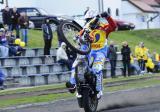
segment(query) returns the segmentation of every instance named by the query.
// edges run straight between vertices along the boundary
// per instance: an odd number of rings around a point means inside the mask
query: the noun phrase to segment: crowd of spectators
[[[28,40],[28,34],[29,20],[25,12],[21,12],[21,13],[18,12],[16,7],[12,8],[9,8],[7,5],[2,11],[2,16],[3,24],[4,28],[1,28],[0,31],[0,57],[16,56],[20,56],[23,51],[24,51],[24,47],[27,46]],[[20,33],[21,31],[21,35],[20,37]]]
[[[160,56],[159,54],[155,52],[152,54],[150,53],[148,48],[145,47],[143,42],[139,42],[141,43],[139,45],[135,47],[135,51],[133,52],[129,46],[127,41],[125,41],[122,43],[122,47],[120,51],[122,56],[122,64],[121,68],[122,70],[122,75],[125,77],[133,75],[142,75],[146,73],[150,74],[155,73],[160,71]],[[67,48],[67,45],[63,42],[62,41],[61,47],[58,48],[57,53],[57,62],[61,63],[62,64],[67,65],[68,69],[71,70],[72,64],[73,62],[76,58],[76,53],[71,50],[68,51],[66,48]],[[118,77],[116,74],[117,64],[118,56],[117,51],[118,53],[118,49],[115,44],[114,41],[110,41],[110,45],[108,46],[107,55],[107,59],[110,63],[111,72],[110,75],[112,78],[116,78]],[[118,67],[120,67],[119,65]]]
[[[146,47],[145,46],[143,42],[142,43],[141,41],[139,45],[135,47],[135,50],[133,54],[131,50],[131,49],[126,41],[122,43],[122,46],[121,51],[123,67],[122,68],[124,77],[129,76],[135,74],[140,75],[146,73],[150,74],[155,73],[160,71],[160,56],[157,52],[153,52],[153,54],[150,53],[148,48]],[[116,69],[117,57],[116,52],[114,47],[113,42],[110,42],[110,44],[108,52],[108,58],[110,62],[111,66],[111,77],[114,78],[116,77],[115,71]]]
[[[16,7],[12,8],[9,8],[7,5],[2,11],[2,17],[3,21],[4,29],[9,32],[13,32],[15,29],[16,33],[16,38],[20,38],[20,31],[21,33],[22,39],[26,44],[27,46],[28,38],[28,30],[27,30],[29,26],[29,20],[25,12],[21,12],[21,13],[18,12]]]

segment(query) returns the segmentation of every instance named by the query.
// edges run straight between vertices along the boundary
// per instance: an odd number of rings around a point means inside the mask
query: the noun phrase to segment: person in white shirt
[[[57,62],[62,64],[67,65],[68,69],[71,70],[72,66],[72,64],[70,60],[68,58],[66,51],[66,44],[63,42],[62,42],[60,47],[58,48],[56,58]]]

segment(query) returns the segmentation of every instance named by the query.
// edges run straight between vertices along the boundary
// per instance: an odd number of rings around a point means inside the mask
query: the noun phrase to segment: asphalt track
[[[154,86],[156,87],[151,87],[142,89],[130,90],[126,91],[122,91],[111,93],[105,93],[101,100],[100,100],[98,108],[98,112],[160,112],[160,86]],[[15,109],[1,110],[0,112],[83,112],[83,109],[79,109],[76,99],[72,99],[68,100],[65,100],[57,101],[53,103],[45,105],[33,106],[29,107],[25,107],[17,109]]]

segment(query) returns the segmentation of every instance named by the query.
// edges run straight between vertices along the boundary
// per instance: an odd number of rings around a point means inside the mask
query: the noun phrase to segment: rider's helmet
[[[97,15],[97,11],[93,9],[89,9],[85,15],[84,17],[85,19],[90,18],[92,19],[93,18]]]

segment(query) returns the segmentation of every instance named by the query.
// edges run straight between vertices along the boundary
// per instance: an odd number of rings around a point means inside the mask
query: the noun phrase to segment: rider
[[[91,30],[89,34],[89,37],[91,41],[92,39],[91,47],[91,51],[88,56],[90,62],[92,58],[93,59],[94,59],[92,67],[92,71],[96,76],[97,81],[96,82],[96,87],[97,93],[98,91],[97,97],[100,98],[102,94],[102,80],[103,76],[102,71],[107,52],[107,49],[105,44],[109,34],[116,29],[116,24],[109,14],[106,12],[104,12],[99,15],[97,15],[94,19],[90,21],[90,26]],[[73,64],[72,68],[72,72],[71,76],[70,81],[66,83],[66,87],[68,88],[71,93],[74,93],[76,89],[75,74],[75,67],[79,61],[77,58]],[[100,18],[103,18],[107,20],[108,22],[108,24],[102,24],[100,20]],[[79,35],[79,37],[83,36],[83,31],[84,33],[83,29]],[[92,21],[94,22],[91,22]]]

